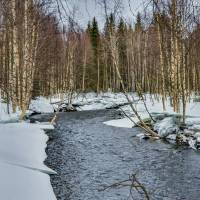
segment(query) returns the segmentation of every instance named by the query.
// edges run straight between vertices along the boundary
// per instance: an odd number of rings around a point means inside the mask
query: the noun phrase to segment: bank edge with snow
[[[184,126],[181,122],[181,114],[176,113],[174,112],[169,100],[166,103],[166,112],[162,112],[162,102],[156,101],[157,100],[151,101],[147,94],[146,99],[146,104],[148,108],[149,114],[150,112],[155,121],[156,122],[152,122],[152,128],[158,133],[160,137],[166,139],[170,142],[175,143],[182,145],[187,145],[194,149],[200,149],[200,103],[194,100],[187,104],[187,110],[186,123]],[[126,116],[124,118],[112,120],[103,123],[110,126],[125,128],[133,128],[139,121],[137,117],[134,114],[130,107],[131,106],[124,106],[119,110],[123,110],[122,114],[126,112]],[[144,103],[140,100],[134,105],[138,112],[142,120],[147,121],[151,120],[149,115],[145,108]],[[146,138],[144,134],[139,134],[138,137],[142,138],[142,137]]]
[[[23,122],[21,123],[14,123],[0,124],[0,171],[1,176],[0,183],[0,199],[7,200],[56,200],[56,198],[51,185],[50,180],[49,174],[54,174],[57,173],[44,165],[44,161],[47,155],[46,156],[45,150],[47,145],[48,137],[45,133],[43,129],[53,129],[53,126],[49,124],[32,124]]]

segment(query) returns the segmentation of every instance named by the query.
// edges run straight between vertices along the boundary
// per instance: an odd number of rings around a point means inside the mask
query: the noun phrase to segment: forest
[[[145,200],[198,200],[200,193],[200,172],[199,168],[200,162],[199,154],[200,146],[200,0],[0,0],[0,169],[2,176],[0,180],[0,200],[118,200],[124,199]]]
[[[171,96],[174,110],[178,112],[180,103],[185,103],[193,92],[198,94],[200,87],[199,79],[200,75],[200,65],[199,61],[200,43],[199,7],[192,1],[185,0],[181,1],[176,0],[166,1],[155,0],[149,3],[149,7],[142,13],[137,13],[136,22],[132,21],[129,23],[115,11],[110,13],[106,10],[104,27],[99,29],[98,22],[95,18],[91,18],[86,28],[81,28],[75,21],[72,16],[68,15],[68,24],[60,23],[60,18],[50,9],[51,5],[48,1],[18,0],[1,1],[1,2],[0,57],[0,81],[1,95],[9,105],[11,102],[14,112],[18,106],[24,113],[27,109],[32,98],[39,96],[47,96],[55,94],[76,91],[86,92],[91,91],[97,92],[110,90],[114,92],[122,91],[122,81],[125,90],[134,92],[139,91],[144,93],[157,94],[162,95],[163,106],[165,111],[165,100],[167,96]],[[102,1],[101,4],[106,8],[107,5]]]

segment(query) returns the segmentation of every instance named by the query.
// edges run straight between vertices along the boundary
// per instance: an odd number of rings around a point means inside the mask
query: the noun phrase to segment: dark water
[[[99,192],[103,185],[109,185],[128,178],[131,173],[137,172],[137,177],[146,187],[152,200],[200,200],[200,155],[192,150],[184,148],[177,149],[170,145],[159,141],[140,141],[135,135],[142,131],[138,129],[127,129],[111,127],[107,126],[102,123],[107,120],[112,119],[116,116],[116,111],[111,110],[109,111],[92,111],[69,113],[63,113],[59,115],[55,131],[49,133],[50,137],[47,150],[48,158],[46,162],[50,167],[58,172],[58,175],[51,176],[52,185],[57,196],[58,200],[121,200],[128,199],[129,193],[129,189],[114,189],[102,192]],[[144,199],[135,192],[133,194],[135,200]]]

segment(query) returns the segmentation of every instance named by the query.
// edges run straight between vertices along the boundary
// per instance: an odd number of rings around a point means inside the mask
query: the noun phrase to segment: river
[[[200,154],[186,147],[176,147],[161,141],[141,140],[135,136],[143,131],[137,128],[130,129],[111,127],[103,124],[103,122],[118,117],[118,112],[114,110],[100,110],[98,111],[89,111],[66,113],[59,113],[57,120],[55,130],[48,133],[50,137],[47,150],[48,158],[46,162],[50,167],[59,173],[51,176],[51,181],[58,200],[123,200],[128,199],[129,193],[129,188],[114,189],[103,191],[98,191],[103,187],[128,178],[130,174],[136,173],[138,179],[146,188],[152,200],[200,200]],[[142,200],[144,198],[136,192],[133,192],[134,200]]]

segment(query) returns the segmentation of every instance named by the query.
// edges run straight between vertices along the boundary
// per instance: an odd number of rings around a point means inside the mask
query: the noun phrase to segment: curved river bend
[[[163,143],[159,141],[148,141],[140,140],[135,136],[142,131],[136,128],[132,129],[117,128],[104,125],[103,122],[114,118],[119,114],[114,110],[103,110],[99,111],[92,111],[68,113],[61,113],[58,118],[56,128],[54,131],[48,133],[50,137],[47,150],[48,156],[46,163],[59,174],[51,176],[52,185],[58,200],[124,200],[128,198],[129,194],[129,189],[115,189],[99,192],[103,185],[110,185],[116,182],[127,179],[132,172],[137,172],[137,177],[146,187],[152,200],[200,200],[200,155],[192,150],[185,148],[175,148],[171,145]],[[134,192],[134,200],[139,200],[143,198]]]

